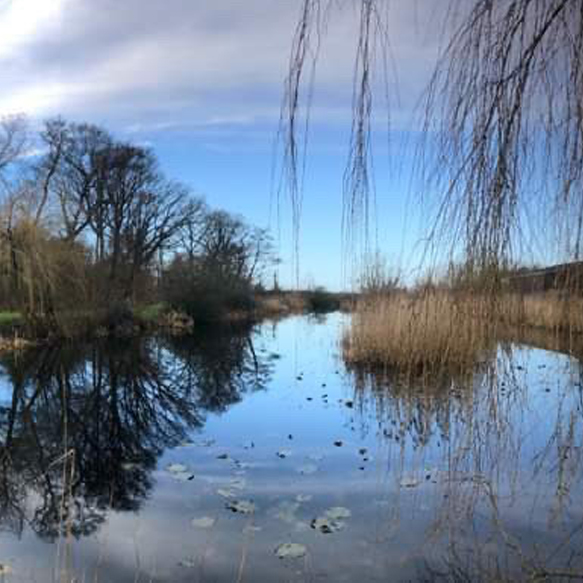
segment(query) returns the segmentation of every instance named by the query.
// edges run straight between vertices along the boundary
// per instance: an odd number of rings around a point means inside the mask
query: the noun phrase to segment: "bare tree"
[[[48,189],[59,207],[64,239],[74,241],[88,228],[93,232],[96,258],[100,261],[106,255],[105,228],[105,195],[102,185],[98,182],[99,172],[105,171],[99,164],[103,159],[103,153],[113,146],[113,138],[104,130],[94,125],[69,123],[59,118],[47,120],[40,137],[48,151],[40,162],[39,167],[43,177],[43,191]]]
[[[215,211],[207,214],[201,245],[200,263],[204,272],[214,274],[226,282],[230,280],[235,281],[242,281],[250,283],[259,275],[262,268],[269,264],[273,254],[273,250],[270,237],[266,230],[247,225],[242,219],[235,217],[224,211]]]
[[[28,136],[27,123],[25,118],[21,116],[8,116],[0,119],[0,189],[5,190],[9,187],[10,181],[6,174],[9,169],[18,161],[25,152],[28,144]]]

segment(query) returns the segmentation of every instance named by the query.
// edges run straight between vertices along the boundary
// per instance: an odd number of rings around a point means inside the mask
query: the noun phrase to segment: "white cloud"
[[[49,24],[54,24],[59,18],[62,13],[62,0],[9,0],[0,6],[0,59],[10,54],[21,46],[25,44],[41,30]]]
[[[5,89],[0,98],[0,113],[26,112],[34,116],[62,115],[106,124],[134,132],[197,128],[247,127],[277,120],[279,101],[300,0],[222,0],[218,3],[183,0],[13,0],[4,11],[0,33],[0,73]],[[357,19],[352,9],[331,20],[322,48],[313,120],[328,123],[346,123],[349,113]],[[426,78],[435,51],[436,33],[425,34],[426,24],[419,20],[411,3],[394,3],[390,14],[392,47],[398,69],[401,103],[392,106],[408,111]]]

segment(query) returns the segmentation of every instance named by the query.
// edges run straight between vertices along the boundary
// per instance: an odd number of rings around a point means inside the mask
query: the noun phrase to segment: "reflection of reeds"
[[[391,536],[397,541],[408,524],[400,520],[415,493],[402,488],[403,477],[419,480],[418,504],[435,501],[424,539],[419,541],[419,547],[427,562],[426,568],[419,576],[419,581],[562,581],[583,579],[582,523],[577,519],[583,474],[581,395],[567,369],[564,377],[554,378],[553,397],[544,415],[552,423],[540,426],[538,414],[532,414],[537,386],[531,385],[532,377],[525,377],[525,363],[516,361],[521,349],[508,345],[482,357],[480,367],[464,374],[442,375],[427,382],[386,371],[353,368],[356,391],[355,410],[361,412],[363,419],[374,419],[386,441],[388,459],[383,463],[392,469],[391,480],[402,501],[390,505]],[[557,363],[569,361],[557,355]],[[537,436],[536,442],[530,442],[529,436]],[[430,478],[432,486],[422,486]],[[516,522],[516,515],[524,517]]]

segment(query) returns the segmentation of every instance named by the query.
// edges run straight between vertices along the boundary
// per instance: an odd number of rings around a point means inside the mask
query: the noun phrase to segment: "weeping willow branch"
[[[385,10],[388,5],[387,0],[363,0],[357,4],[358,26],[353,84],[352,113],[352,126],[346,168],[343,178],[343,215],[342,228],[347,249],[353,248],[357,237],[353,237],[353,227],[363,223],[367,233],[371,214],[371,195],[374,189],[374,177],[372,151],[372,127],[374,72],[378,55],[382,56],[384,79],[387,87],[386,60],[388,44],[387,19]],[[292,45],[288,73],[285,82],[278,137],[283,153],[279,192],[286,190],[291,198],[295,251],[297,259],[310,114],[318,59],[322,39],[331,11],[343,11],[352,2],[328,0],[303,0],[302,6]]]
[[[536,243],[547,252],[552,242],[560,259],[580,259],[583,253],[583,7],[581,0],[475,0],[465,2],[450,1],[444,12],[448,19],[443,50],[425,94],[417,169],[431,214],[429,241],[434,249],[463,256],[469,266],[497,268],[511,261],[523,245]],[[346,247],[354,248],[357,239],[349,229],[361,223],[368,232],[374,181],[372,149],[374,86],[371,76],[380,55],[386,63],[389,41],[386,11],[389,0],[304,0],[293,44],[280,123],[280,137],[284,145],[283,180],[291,195],[294,212],[294,233],[298,237],[309,111],[322,29],[332,8],[338,11],[354,5],[358,18],[351,135],[343,184],[343,229]]]
[[[292,206],[292,214],[296,278],[299,278],[299,238],[304,174],[305,170],[305,154],[307,146],[310,108],[312,99],[323,21],[323,0],[304,0],[295,32],[289,61],[288,74],[284,83],[284,92],[280,115],[278,138],[283,150],[282,170],[278,195],[284,187],[289,193]]]
[[[583,214],[582,186],[583,180],[583,4],[577,0],[475,0],[468,15],[455,30],[441,57],[428,88],[425,101],[421,170],[425,190],[438,195],[432,239],[444,248],[462,250],[469,263],[479,266],[498,266],[511,258],[525,234],[532,236],[536,228],[532,222],[522,224],[534,207],[543,214],[546,228],[552,215],[561,234],[562,250],[572,258],[580,258]]]

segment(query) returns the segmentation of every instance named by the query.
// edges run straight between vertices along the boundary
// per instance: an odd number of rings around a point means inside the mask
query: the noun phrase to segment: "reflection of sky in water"
[[[551,566],[560,567],[568,553],[583,548],[581,533],[563,547],[558,546],[583,520],[582,450],[583,428],[582,398],[567,357],[537,349],[513,349],[511,360],[501,349],[498,355],[498,382],[491,386],[482,378],[471,393],[453,385],[437,392],[387,392],[382,400],[373,390],[356,391],[338,356],[340,331],[346,316],[333,315],[322,324],[305,318],[290,318],[275,327],[265,324],[253,343],[258,358],[271,361],[274,370],[265,391],[252,392],[221,414],[207,414],[205,427],[191,436],[193,442],[166,452],[159,461],[153,490],[139,513],[112,512],[98,532],[70,545],[42,544],[25,530],[21,541],[8,534],[1,535],[2,562],[13,566],[13,581],[48,580],[58,551],[60,564],[67,564],[80,580],[93,580],[96,568],[102,580],[121,581],[158,581],[359,581],[411,580],[425,573],[426,563],[442,567],[453,548],[460,560],[487,563],[497,557],[502,563],[517,564],[517,554],[503,551],[518,540],[526,557],[531,557],[536,543],[540,558],[553,554]],[[338,505],[352,512],[341,530],[325,535],[310,528],[310,522]],[[229,512],[218,489],[231,491],[233,499],[252,500],[257,509],[252,516]],[[278,543],[297,542],[307,547],[305,558],[280,560],[273,554]],[[216,521],[210,529],[192,527],[191,519],[209,517]],[[171,463],[185,465],[188,471],[177,476],[166,470]],[[0,401],[10,403],[10,394],[4,380],[0,381]],[[575,556],[574,566],[583,567],[582,556]]]

